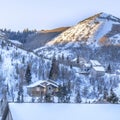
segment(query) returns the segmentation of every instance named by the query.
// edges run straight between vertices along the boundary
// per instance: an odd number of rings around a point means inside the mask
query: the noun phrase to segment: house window
[[[40,87],[38,87],[37,86],[36,91],[40,91]]]
[[[48,89],[51,90],[52,88],[50,85]]]

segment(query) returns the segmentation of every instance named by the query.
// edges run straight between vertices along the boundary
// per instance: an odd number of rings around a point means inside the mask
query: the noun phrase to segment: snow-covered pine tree
[[[25,79],[28,85],[29,83],[30,85],[32,77],[31,76],[31,70],[30,65],[28,65],[26,71],[25,75]]]
[[[81,98],[80,91],[77,91],[77,93],[75,99],[75,103],[81,103],[82,102]]]
[[[113,103],[113,104],[118,103],[118,99],[119,100],[117,96],[111,87],[110,95],[107,99],[108,102]]]
[[[112,72],[111,65],[109,64],[107,68],[107,72],[110,73]]]
[[[58,62],[55,57],[53,57],[52,62],[51,69],[50,70],[49,79],[55,80],[57,78],[59,70]]]

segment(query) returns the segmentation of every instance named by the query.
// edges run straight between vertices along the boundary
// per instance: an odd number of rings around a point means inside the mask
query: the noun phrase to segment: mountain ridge
[[[77,41],[82,42],[88,44],[86,45],[93,44],[95,46],[99,46],[99,42],[101,44],[99,40],[106,36],[109,32],[110,31],[112,30],[113,26],[115,26],[115,25],[119,27],[120,23],[120,19],[111,15],[107,14],[102,12],[102,13],[97,14],[84,20],[80,22],[74,26],[66,30],[66,31],[62,33],[57,37],[51,41],[46,44],[46,45],[50,45],[59,44],[57,45],[64,43],[73,42]],[[108,42],[107,40],[108,44],[110,44],[109,41]]]

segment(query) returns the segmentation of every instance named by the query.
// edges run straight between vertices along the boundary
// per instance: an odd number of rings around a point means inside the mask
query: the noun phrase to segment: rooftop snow
[[[40,80],[36,82],[26,87],[29,87],[27,88],[35,87],[39,85],[43,87],[46,87],[42,84],[44,83],[47,83],[47,85],[52,85],[56,87],[58,87],[58,85],[52,82],[45,80]]]
[[[91,64],[94,66],[101,66],[101,64],[96,60],[90,60]]]
[[[96,70],[96,71],[100,71],[105,72],[105,71],[104,67],[100,66],[97,66],[92,68]]]
[[[120,105],[112,104],[92,104],[51,104],[31,103],[9,103],[9,107],[12,115],[13,120],[41,120],[39,119],[48,120],[83,120],[120,120]]]

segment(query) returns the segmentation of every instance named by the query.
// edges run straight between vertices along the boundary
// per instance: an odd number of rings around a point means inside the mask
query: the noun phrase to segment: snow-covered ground
[[[11,42],[17,45],[22,45],[22,43],[16,40],[8,40]]]
[[[13,118],[13,120],[48,120],[120,120],[120,105],[114,104],[94,104],[50,104],[32,103],[9,103],[9,107]]]
[[[85,44],[94,49],[103,45],[111,44],[114,45],[119,45],[120,43],[120,36],[119,31],[117,31],[118,28],[119,30],[120,23],[119,19],[111,15],[104,13],[100,13],[82,21],[76,25],[72,27],[71,27],[52,40],[47,43],[46,44],[46,45],[40,48],[35,49],[34,52],[35,52],[41,55],[42,54],[45,56],[49,56],[47,57],[53,56],[54,53],[59,54],[59,55],[63,53],[67,54],[68,56],[68,52],[70,55],[70,50],[76,48],[80,48],[80,45],[83,44],[83,45]],[[111,31],[114,32],[116,31],[115,35],[106,37],[106,35],[110,33]],[[113,29],[115,25],[116,27],[117,26],[115,31],[114,29]]]

